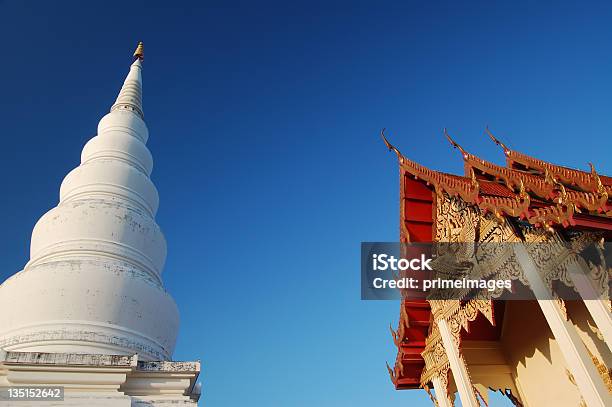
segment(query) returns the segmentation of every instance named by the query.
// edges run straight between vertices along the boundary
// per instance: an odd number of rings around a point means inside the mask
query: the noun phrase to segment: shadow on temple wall
[[[513,361],[508,360],[509,365],[515,369],[517,362],[526,367],[528,358],[533,358],[539,351],[550,364],[552,360],[550,345],[554,337],[537,302],[533,301],[516,300],[506,302],[504,325],[501,338],[502,346],[506,355],[511,355]],[[530,292],[530,289],[518,281],[514,281],[513,289],[518,292],[524,291],[526,293]]]

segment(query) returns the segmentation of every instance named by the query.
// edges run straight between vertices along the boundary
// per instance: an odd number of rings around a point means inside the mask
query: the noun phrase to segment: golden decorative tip
[[[453,147],[459,149],[465,159],[469,158],[468,157],[468,154],[458,143],[454,141],[448,133],[446,128],[444,128],[443,131],[447,139]]]
[[[494,136],[487,126],[485,130],[488,135],[493,141],[493,142],[501,147],[506,155],[510,155],[509,154],[511,150],[498,139]]]
[[[400,151],[389,142],[385,136],[385,128],[383,128],[380,134],[387,148],[391,151],[395,152],[397,156],[400,163],[403,163],[403,156]]]
[[[144,59],[144,46],[142,41],[140,41],[133,55],[135,59],[145,60]]]

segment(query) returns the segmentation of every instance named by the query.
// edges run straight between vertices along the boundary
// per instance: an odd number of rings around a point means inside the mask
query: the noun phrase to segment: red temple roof
[[[467,152],[447,135],[452,144],[461,151],[465,164],[466,176],[460,176],[432,170],[406,158],[399,150],[390,144],[383,134],[383,139],[389,149],[397,154],[401,169],[418,180],[422,181],[438,194],[446,193],[451,196],[459,196],[466,202],[478,205],[481,209],[494,213],[497,217],[507,216],[524,218],[537,227],[551,227],[558,225],[565,227],[575,225],[574,214],[579,213],[591,216],[602,216],[608,219],[612,218],[612,203],[610,199],[612,185],[606,185],[612,178],[598,175],[593,168],[591,172],[571,169],[531,158],[525,159],[526,155],[514,152],[503,146],[507,156],[522,157],[523,163],[529,162],[530,166],[519,169],[512,166],[513,160],[508,167],[503,167],[478,157]],[[504,145],[494,138],[497,144]]]
[[[553,177],[563,183],[575,186],[585,191],[595,191],[598,187],[598,177],[601,182],[608,193],[612,194],[612,177],[602,175],[600,176],[596,173],[593,165],[589,164],[591,168],[591,172],[584,171],[554,164],[510,149],[493,135],[487,127],[486,132],[493,141],[502,148],[507,158],[507,165],[511,168],[523,168],[526,170],[535,170],[541,173],[549,172]]]

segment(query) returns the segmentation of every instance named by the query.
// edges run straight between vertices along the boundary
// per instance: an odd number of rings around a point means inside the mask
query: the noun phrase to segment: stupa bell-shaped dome
[[[32,233],[30,260],[23,269],[0,285],[0,348],[17,351],[116,354],[138,354],[141,360],[168,360],[172,356],[179,324],[178,310],[173,300],[163,287],[161,276],[166,256],[166,241],[154,218],[159,204],[158,192],[149,177],[154,163],[146,144],[149,137],[142,105],[142,67],[143,51],[141,42],[135,54],[135,60],[109,113],[100,120],[97,134],[83,148],[80,165],[67,175],[61,185],[59,204],[40,218]]]

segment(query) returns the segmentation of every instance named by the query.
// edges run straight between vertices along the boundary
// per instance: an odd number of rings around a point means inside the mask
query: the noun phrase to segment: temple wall
[[[570,376],[566,369],[564,358],[537,303],[533,301],[508,301],[506,310],[501,342],[508,364],[513,372],[515,382],[525,406],[579,406],[581,402],[581,397],[575,384],[570,380]]]

